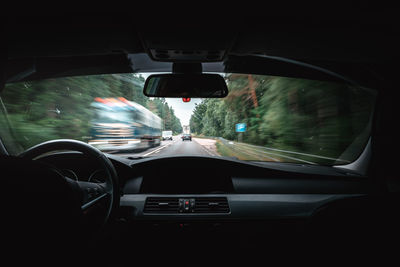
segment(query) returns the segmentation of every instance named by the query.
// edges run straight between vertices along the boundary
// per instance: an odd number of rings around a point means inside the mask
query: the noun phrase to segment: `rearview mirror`
[[[151,75],[146,79],[143,92],[146,96],[155,97],[203,98],[224,98],[228,93],[228,89],[224,78],[218,74],[157,74]]]

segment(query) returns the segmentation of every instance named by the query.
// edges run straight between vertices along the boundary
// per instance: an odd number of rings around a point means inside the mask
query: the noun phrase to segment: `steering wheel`
[[[86,157],[98,163],[106,173],[104,182],[100,183],[79,181],[74,180],[64,176],[56,168],[55,170],[72,190],[71,191],[75,194],[75,198],[80,206],[83,217],[89,218],[91,214],[95,214],[95,221],[99,226],[103,226],[108,220],[113,209],[118,206],[119,202],[118,181],[116,172],[114,167],[110,161],[100,150],[80,141],[69,139],[59,139],[57,140],[47,141],[32,147],[18,156],[24,159],[34,160],[43,155],[50,152],[62,150],[75,151],[81,152]],[[86,220],[92,223],[93,219],[89,220]]]

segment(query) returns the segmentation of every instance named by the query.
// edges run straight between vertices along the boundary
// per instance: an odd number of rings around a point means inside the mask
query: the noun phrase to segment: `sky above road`
[[[196,103],[200,103],[202,101],[199,98],[193,99],[192,98],[190,102],[183,102],[182,98],[166,98],[166,102],[173,108],[176,116],[180,119],[182,126],[185,125],[189,125],[190,118]]]

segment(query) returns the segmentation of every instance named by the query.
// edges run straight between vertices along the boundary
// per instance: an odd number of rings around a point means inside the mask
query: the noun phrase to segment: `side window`
[[[7,116],[7,112],[2,99],[0,98],[0,126],[1,124],[0,131],[1,141],[3,145],[0,148],[1,153],[5,153],[7,152],[2,150],[6,149],[9,154],[13,154],[13,155],[21,153],[23,149],[15,140],[15,138],[12,131],[12,125],[10,121],[8,120]]]

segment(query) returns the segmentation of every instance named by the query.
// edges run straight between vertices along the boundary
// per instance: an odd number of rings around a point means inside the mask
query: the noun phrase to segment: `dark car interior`
[[[162,71],[173,67],[178,73],[190,73],[202,63],[203,70],[238,73],[255,73],[327,80],[349,80],[376,90],[378,94],[366,164],[360,172],[331,167],[269,162],[261,163],[247,163],[230,158],[176,156],[128,159],[101,152],[80,141],[64,140],[49,141],[27,150],[19,156],[10,156],[0,141],[2,235],[2,254],[17,265],[25,261],[50,266],[66,264],[80,266],[126,266],[153,265],[196,266],[219,265],[264,266],[276,260],[282,263],[340,264],[376,261],[382,263],[395,258],[399,239],[399,194],[397,113],[399,41],[398,15],[394,9],[385,6],[378,8],[361,3],[316,13],[308,8],[243,17],[243,21],[227,18],[220,21],[218,16],[200,21],[187,15],[178,20],[163,25],[128,12],[8,16],[2,37],[8,48],[1,60],[1,91],[6,83],[76,75]],[[77,181],[65,178],[62,169],[69,169],[84,179]]]

